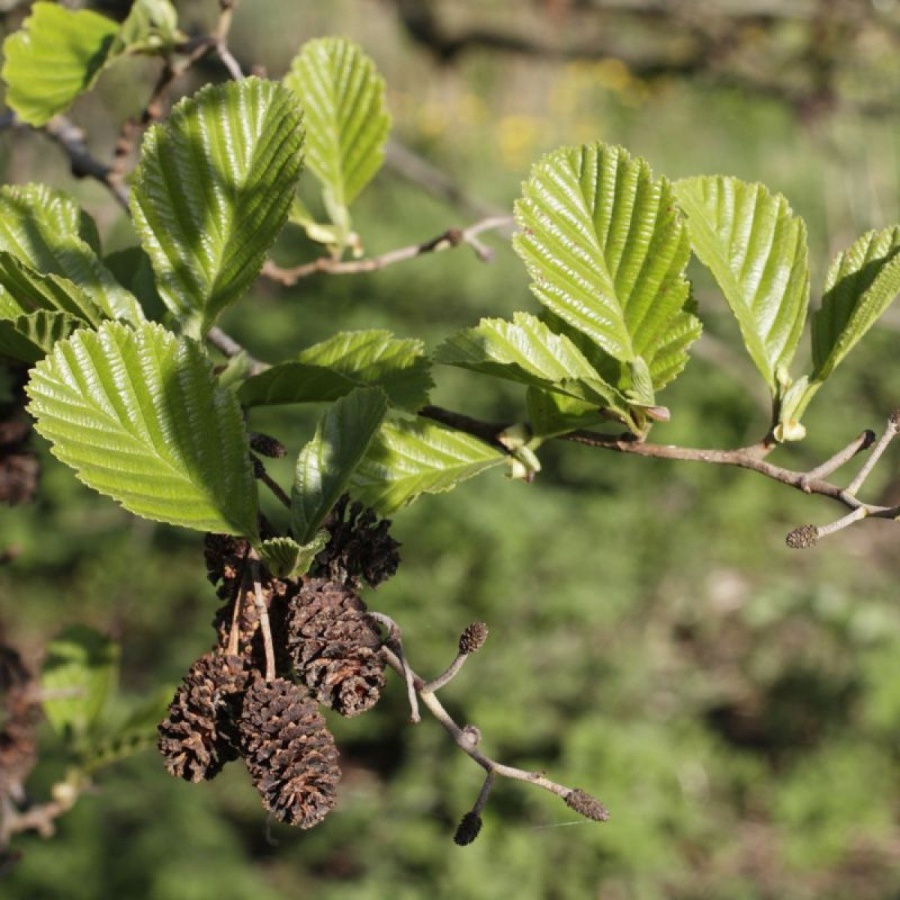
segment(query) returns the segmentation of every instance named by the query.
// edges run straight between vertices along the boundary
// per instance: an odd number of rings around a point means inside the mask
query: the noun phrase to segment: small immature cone
[[[470,811],[463,816],[457,828],[454,838],[454,842],[459,846],[465,846],[471,844],[478,836],[482,827],[482,819],[477,813]]]
[[[318,701],[345,716],[355,716],[371,708],[378,701],[384,682],[384,664],[379,652],[381,640],[375,625],[367,615],[365,604],[353,591],[339,584],[319,579],[307,579],[297,594],[289,600],[286,628],[288,650],[294,670]]]
[[[260,675],[248,689],[240,722],[240,746],[253,782],[260,794],[265,807],[280,821],[306,829],[318,824],[334,807],[336,800],[336,786],[340,778],[337,747],[315,703],[303,687],[280,677],[268,684]]]
[[[573,789],[565,796],[565,804],[574,811],[592,820],[603,822],[609,820],[609,813],[605,806],[597,799],[591,795],[579,789]]]
[[[389,534],[390,520],[377,520],[375,513],[358,502],[350,504],[348,496],[343,494],[324,525],[331,535],[329,543],[317,556],[311,574],[315,576],[341,582],[347,586],[359,589],[364,582],[374,588],[395,574],[399,564],[398,543]]]
[[[158,726],[159,737],[158,746],[170,774],[192,782],[213,779],[227,763],[238,757],[237,718],[240,712],[241,699],[247,680],[241,660],[212,650],[196,660],[180,685],[170,705],[166,719]]]
[[[488,626],[483,622],[478,621],[472,623],[466,627],[461,636],[459,642],[459,653],[468,655],[477,652],[484,644],[488,636]]]

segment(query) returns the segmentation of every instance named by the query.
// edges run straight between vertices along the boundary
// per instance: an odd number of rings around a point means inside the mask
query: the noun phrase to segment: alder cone
[[[331,536],[327,546],[317,554],[312,574],[359,589],[364,581],[374,588],[394,575],[399,565],[399,543],[389,535],[390,520],[378,520],[374,512],[358,502],[350,504],[348,495],[343,494],[324,523]]]
[[[268,810],[280,821],[306,829],[321,822],[336,804],[336,785],[340,778],[336,745],[316,704],[304,687],[279,677],[269,684],[258,675],[247,691],[239,724],[240,748],[252,780]]]
[[[384,663],[379,653],[381,640],[373,621],[367,614],[365,605],[355,592],[340,584],[320,579],[308,579],[302,585],[298,593],[289,600],[286,626],[288,655],[295,672],[319,702],[348,717],[357,715],[371,708],[378,701],[384,682]]]
[[[7,796],[18,802],[24,794],[24,784],[37,760],[37,747],[35,727],[38,716],[37,693],[33,676],[17,651],[5,645],[0,645],[0,719],[0,801]]]
[[[181,683],[169,707],[167,718],[158,726],[158,746],[170,774],[194,783],[214,778],[228,762],[238,758],[237,719],[240,713],[241,700],[248,679],[240,659],[226,656],[218,651],[210,651],[195,661]]]

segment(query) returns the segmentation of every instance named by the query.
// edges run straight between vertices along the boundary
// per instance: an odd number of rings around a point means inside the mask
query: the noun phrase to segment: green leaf
[[[51,2],[36,2],[20,30],[7,37],[3,45],[4,65],[0,74],[7,85],[6,102],[22,120],[33,126],[42,126],[55,115],[65,110],[79,94],[91,88],[109,58],[119,26],[116,22],[90,11],[73,11]]]
[[[243,295],[259,272],[268,249],[285,222],[300,171],[303,138],[300,109],[293,94],[277,84],[250,77],[240,82],[208,86],[176,105],[168,121],[151,129],[145,138],[131,196],[132,211],[141,242],[152,261],[160,296],[193,335],[204,334],[223,310]]]
[[[106,317],[78,286],[69,280],[55,275],[41,275],[6,251],[0,251],[0,289],[4,293],[0,315],[9,319],[14,308],[21,316],[38,311],[66,313],[96,328]]]
[[[40,360],[49,352],[57,341],[65,339],[84,324],[83,320],[62,312],[41,311],[8,319],[0,319],[0,359],[14,360],[31,364]]]
[[[367,453],[355,470],[350,483],[352,494],[384,516],[412,502],[423,493],[436,493],[450,490],[461,482],[506,461],[506,454],[469,435],[424,419],[404,420],[383,423]]]
[[[319,422],[314,438],[302,449],[297,461],[291,500],[291,515],[292,529],[298,541],[302,544],[310,542],[321,524],[345,488],[354,470],[367,451],[387,411],[388,405],[386,396],[380,388],[357,388],[333,404]]]
[[[59,733],[70,733],[77,739],[83,739],[98,721],[116,681],[119,652],[118,646],[106,637],[86,626],[76,625],[67,629],[48,646],[41,677],[41,686],[44,697],[43,708],[52,727]]]
[[[137,299],[124,289],[100,261],[95,250],[96,236],[92,222],[66,194],[38,185],[0,187],[0,250],[9,253],[27,267],[42,276],[58,276],[77,286],[79,296],[84,296],[108,318],[119,318],[135,323],[142,321],[143,313]],[[73,294],[72,301],[79,307],[84,306]],[[86,309],[81,310],[82,317],[91,318]]]
[[[136,330],[108,321],[95,332],[85,329],[56,344],[52,352],[33,369],[27,389],[37,431],[51,442],[54,455],[73,468],[83,483],[121,503],[128,510],[142,517],[204,531],[240,534],[257,541],[257,493],[240,406],[232,393],[219,387],[211,365],[199,346],[189,339],[180,340],[157,324],[145,323]]]
[[[260,546],[260,557],[274,576],[282,578],[303,576],[308,571],[315,557],[329,542],[331,537],[329,532],[323,529],[317,532],[309,542],[302,545],[288,537],[277,537],[265,540]]]
[[[172,48],[183,36],[178,29],[177,12],[169,0],[135,0],[117,35],[114,50],[135,53],[157,53]]]
[[[872,231],[864,235],[834,260],[827,275],[821,308],[814,315],[812,323],[813,380],[821,381],[828,377],[845,356],[888,307],[900,290],[900,225],[879,231]]]
[[[650,361],[649,370],[654,390],[657,392],[677,377],[684,368],[688,360],[688,349],[702,334],[702,325],[699,319],[691,313],[681,312],[671,320],[667,331],[647,352]]]
[[[598,405],[613,405],[616,401],[616,390],[602,382],[601,377],[571,340],[564,335],[556,334],[544,323],[529,313],[516,312],[512,322],[499,319],[482,319],[478,326],[452,335],[433,354],[436,361],[536,387],[555,390],[572,395],[573,385],[583,385],[577,396],[596,391]]]
[[[301,352],[297,361],[277,365],[250,379],[242,386],[239,396],[245,406],[331,401],[346,395],[355,387],[377,386],[383,389],[393,405],[413,411],[427,404],[429,391],[433,385],[430,373],[430,364],[424,355],[422,341],[394,338],[388,330],[342,332]]]
[[[526,397],[529,419],[533,434],[539,439],[544,440],[571,432],[578,429],[591,427],[609,421],[610,416],[599,409],[596,405],[551,391],[529,387]]]
[[[346,39],[332,37],[314,40],[305,44],[292,62],[291,70],[283,82],[300,98],[306,113],[308,166],[325,188],[328,206],[348,207],[382,165],[390,120],[384,102],[384,83],[371,60],[354,44]]]
[[[748,352],[775,396],[780,392],[777,372],[788,367],[796,351],[805,322],[809,298],[809,278],[806,227],[802,219],[794,215],[786,199],[781,194],[773,194],[764,186],[721,176],[706,176],[681,180],[674,185],[678,200],[685,213],[694,252],[713,275],[738,322]]]
[[[516,204],[516,219],[523,230],[514,237],[514,245],[532,277],[532,291],[554,316],[591,341],[604,354],[624,364],[641,355],[653,372],[657,350],[667,345],[673,328],[679,328],[691,290],[683,272],[690,256],[689,243],[668,181],[654,178],[646,162],[618,148],[598,143],[554,151],[538,163],[523,187],[523,197]],[[614,385],[621,390],[631,388],[627,368],[618,367],[623,374]],[[585,354],[597,370],[605,375],[607,367]]]

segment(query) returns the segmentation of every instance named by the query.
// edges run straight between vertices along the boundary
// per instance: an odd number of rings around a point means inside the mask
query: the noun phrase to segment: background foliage
[[[397,514],[394,533],[403,544],[402,570],[369,601],[401,622],[413,664],[436,673],[450,659],[458,631],[474,617],[489,622],[493,637],[445,695],[455,714],[482,727],[490,753],[515,765],[541,769],[601,796],[613,815],[606,825],[577,822],[553,799],[516,783],[497,785],[479,841],[462,850],[449,841],[455,823],[477,793],[481,774],[431,721],[409,727],[403,691],[397,682],[374,712],[360,720],[332,721],[345,771],[338,811],[310,833],[267,827],[245,775],[236,767],[202,788],[170,780],[152,750],[106,772],[49,840],[21,839],[24,859],[4,884],[8,897],[325,898],[505,897],[513,883],[524,897],[887,897],[900,892],[900,614],[896,600],[896,532],[888,522],[867,522],[802,555],[784,547],[784,532],[804,521],[827,521],[832,509],[747,473],[548,446],[538,481],[528,486],[489,475]],[[900,220],[900,136],[894,116],[866,116],[850,105],[805,119],[778,98],[673,78],[646,82],[614,59],[564,62],[472,50],[445,67],[410,42],[390,4],[351,0],[328,3],[258,1],[238,6],[231,47],[242,61],[260,61],[279,76],[305,39],[341,32],[359,41],[384,73],[396,136],[455,177],[469,196],[508,210],[532,161],[561,143],[600,139],[624,145],[670,177],[722,171],[781,190],[809,225],[814,297],[819,294],[827,260],[859,233]],[[0,513],[0,547],[19,551],[0,571],[0,612],[8,641],[34,649],[73,622],[87,622],[122,641],[120,712],[178,677],[208,642],[215,597],[203,577],[199,537],[134,519],[81,486],[63,467],[48,465],[39,501],[30,508]],[[389,328],[400,337],[422,337],[431,349],[452,331],[535,304],[527,293],[526,274],[505,240],[489,238],[498,258],[484,267],[464,248],[364,276],[309,279],[285,292],[260,283],[253,301],[225,314],[224,327],[260,356],[278,356],[350,328]],[[767,423],[725,305],[699,280],[698,298],[708,333],[699,356],[666,395],[673,422],[657,426],[659,442],[729,447],[760,437]],[[808,440],[779,450],[780,461],[798,468],[814,465],[865,427],[878,427],[900,397],[895,335],[889,318],[844,365],[806,417]],[[417,241],[478,216],[426,196],[388,167],[357,201],[353,222],[372,254]],[[0,150],[6,180],[63,183],[97,217],[107,246],[126,241],[129,227],[98,185],[71,181],[62,158],[36,135],[6,132]],[[155,74],[149,64],[129,59],[74,110],[99,147],[113,138],[115,123],[138,111]],[[492,419],[522,414],[514,388],[472,393],[475,375],[442,369],[435,401]],[[546,12],[537,5],[502,1],[487,6],[493,24]],[[884,464],[873,487],[884,504],[900,501],[895,469]],[[58,778],[64,762],[48,751],[32,784],[37,794]],[[293,454],[312,436],[316,415],[291,412]],[[180,4],[182,18],[208,27],[216,4]],[[292,260],[303,239],[299,230],[287,234],[280,252]]]

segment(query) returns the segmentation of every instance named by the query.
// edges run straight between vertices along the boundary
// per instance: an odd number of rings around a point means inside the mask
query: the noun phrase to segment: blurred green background
[[[489,473],[446,496],[426,498],[395,517],[404,560],[398,575],[366,600],[401,623],[412,664],[433,675],[451,660],[460,629],[475,618],[488,622],[492,638],[443,695],[453,714],[482,728],[486,753],[599,795],[612,812],[606,825],[579,819],[556,798],[522,784],[501,781],[491,796],[481,837],[467,849],[451,843],[455,824],[477,797],[482,773],[431,719],[411,727],[402,686],[393,678],[379,707],[356,721],[331,719],[345,772],[337,811],[310,833],[269,824],[241,766],[230,766],[214,783],[195,786],[169,779],[152,748],[103,772],[50,840],[20,835],[13,844],[25,854],[0,889],[15,900],[236,900],[288,898],[885,898],[900,897],[900,622],[896,525],[864,522],[803,553],[787,550],[783,536],[798,524],[831,522],[841,509],[740,471],[627,457],[566,445],[545,448],[542,474],[530,487]],[[721,172],[763,182],[784,194],[809,225],[814,299],[832,255],[865,230],[900,221],[900,131],[896,109],[875,113],[857,101],[868,90],[895,98],[900,57],[836,38],[844,82],[834,106],[812,109],[740,83],[667,74],[649,81],[615,58],[577,59],[474,47],[441,64],[400,20],[415,3],[254,0],[237,5],[231,46],[246,68],[258,63],[278,78],[305,39],[342,33],[359,41],[385,74],[395,136],[485,206],[508,211],[532,162],[559,144],[599,139],[624,145],[667,176]],[[16,559],[0,568],[0,616],[8,641],[33,654],[65,625],[83,621],[122,643],[121,711],[179,677],[213,639],[214,592],[204,578],[200,536],[136,520],[87,490],[48,457],[39,499],[30,507],[0,511],[0,549],[16,548]],[[229,313],[223,326],[261,358],[276,360],[341,329],[383,327],[436,344],[453,330],[518,309],[536,310],[523,269],[503,236],[487,235],[497,259],[485,266],[466,247],[363,276],[310,279],[287,291],[265,283]],[[734,448],[761,438],[768,420],[726,309],[696,272],[705,336],[685,374],[663,396],[673,420],[654,429],[653,441]],[[807,441],[777,451],[776,462],[810,469],[900,405],[896,320],[887,319],[848,360],[809,411]],[[389,166],[357,202],[356,223],[371,254],[414,243],[479,217],[473,210],[434,197]],[[60,152],[38,134],[15,131],[0,135],[0,156],[7,181],[47,180],[74,192],[97,219],[109,250],[134,243],[129,225],[99,185],[72,180]],[[450,28],[487,28],[563,42],[584,37],[591,3],[434,3]],[[140,110],[156,69],[137,61],[126,77],[114,72],[72,110],[98,154],[107,155],[121,121]],[[449,370],[437,372],[436,403],[486,418],[523,418],[523,393]],[[758,52],[789,55],[811,24],[750,19],[740,37]],[[251,421],[297,450],[311,433],[313,415],[277,409]],[[647,32],[664,48],[684,35],[652,16],[621,29],[623,50],[641,51]],[[63,769],[60,749],[45,726],[42,759],[28,786],[42,799]],[[895,450],[872,476],[867,496],[878,502],[900,502]],[[209,28],[216,3],[180,3],[183,23]],[[281,263],[307,258],[312,250],[289,231],[275,252]],[[272,471],[289,484],[289,463]],[[198,77],[224,77],[213,65]]]

